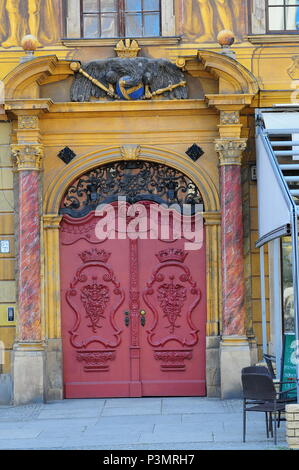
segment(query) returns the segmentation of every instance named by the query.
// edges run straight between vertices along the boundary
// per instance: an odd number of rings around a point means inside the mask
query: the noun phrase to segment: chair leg
[[[277,415],[275,410],[274,415],[274,444],[277,445]]]
[[[278,413],[278,422],[277,427],[280,428],[281,414],[280,410]]]
[[[245,400],[243,400],[243,443],[245,443],[246,429],[246,407]]]
[[[268,414],[269,413],[265,412],[266,426],[267,439],[268,437],[269,439],[269,427],[268,418]]]
[[[273,437],[273,423],[272,418],[272,414],[270,411],[269,416],[269,429],[272,439]]]

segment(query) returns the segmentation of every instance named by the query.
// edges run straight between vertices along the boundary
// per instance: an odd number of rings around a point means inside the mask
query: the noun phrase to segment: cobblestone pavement
[[[0,407],[0,449],[19,449],[86,450],[215,450],[219,449],[242,450],[286,449],[285,422],[282,422],[278,431],[278,446],[274,446],[273,438],[266,438],[264,413],[248,413],[246,443],[242,443],[242,400],[227,400],[193,397],[185,398],[146,398],[66,400],[59,402],[13,407]]]

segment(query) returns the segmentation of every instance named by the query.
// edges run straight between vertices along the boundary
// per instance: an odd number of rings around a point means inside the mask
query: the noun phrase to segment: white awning
[[[299,145],[299,106],[297,108],[289,112],[284,109],[280,109],[275,112],[267,110],[257,110],[257,134],[256,138],[257,160],[259,227],[259,239],[256,246],[262,247],[266,243],[285,234],[291,235],[292,243],[292,266],[296,341],[299,342],[299,256],[298,233],[299,198],[299,164],[293,160],[298,160],[299,153],[298,149]],[[262,314],[263,328],[266,329],[265,290],[261,284],[263,310]],[[296,364],[297,392],[297,402],[299,402],[299,360]],[[280,289],[279,275],[276,277],[275,289]],[[261,261],[264,263],[264,251],[261,247]],[[275,251],[279,252],[279,243],[274,243],[278,246]],[[281,302],[275,300],[276,307]],[[280,354],[275,354],[278,361]],[[277,312],[281,311],[278,306]],[[275,267],[278,273],[279,268]]]
[[[298,175],[299,165],[294,162],[299,155],[298,149],[299,141],[298,137],[299,133],[299,114],[298,109],[287,111],[279,109],[277,111],[259,110],[258,113],[256,142],[257,160],[258,211],[259,229],[259,239],[256,246],[261,246],[271,240],[291,233],[292,214],[297,210],[294,198],[297,198],[299,194],[297,184],[299,180]]]
[[[257,177],[258,199],[258,218],[259,240],[265,243],[270,240],[279,236],[279,232],[286,230],[287,232],[287,227],[290,222],[290,207],[281,186],[277,172],[272,164],[266,147],[266,143],[261,134],[256,137],[257,161]]]
[[[299,130],[299,114],[297,110],[296,111],[290,112],[276,111],[278,112],[263,112],[262,115],[264,121],[265,127],[268,131],[273,130],[273,131],[282,130]]]

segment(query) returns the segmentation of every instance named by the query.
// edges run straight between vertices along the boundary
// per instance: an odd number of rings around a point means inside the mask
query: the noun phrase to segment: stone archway
[[[218,246],[220,221],[218,196],[217,191],[208,175],[198,167],[192,166],[186,157],[160,149],[141,146],[130,146],[130,148],[116,147],[105,149],[93,154],[79,157],[63,171],[58,176],[47,191],[44,200],[44,237],[45,259],[45,299],[46,323],[45,327],[48,340],[48,348],[46,352],[48,369],[46,373],[48,383],[46,395],[48,399],[63,398],[62,361],[61,328],[60,295],[59,256],[59,231],[61,219],[60,209],[61,201],[69,186],[72,182],[101,164],[110,166],[115,162],[135,162],[131,155],[136,155],[135,161],[146,162],[154,162],[162,165],[167,163],[167,167],[176,169],[177,173],[181,172],[200,189],[206,211],[204,215],[206,227],[206,263],[207,317],[206,329],[207,339],[207,371],[212,368],[209,357],[210,336],[212,339],[218,334],[219,310],[219,300],[215,292],[219,293],[219,259]]]

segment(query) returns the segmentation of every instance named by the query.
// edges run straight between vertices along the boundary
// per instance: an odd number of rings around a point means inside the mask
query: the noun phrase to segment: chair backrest
[[[250,366],[242,369],[242,374],[245,373],[252,373],[261,374],[270,375],[268,370],[267,367],[261,366]]]
[[[273,366],[273,361],[275,361],[275,357],[267,354],[263,354],[265,355],[263,356],[268,368],[270,374],[273,379],[276,378],[276,377]]]
[[[272,379],[269,374],[243,373],[241,377],[242,378],[243,394],[244,398],[256,400],[274,400],[276,397],[276,392],[274,384]]]

